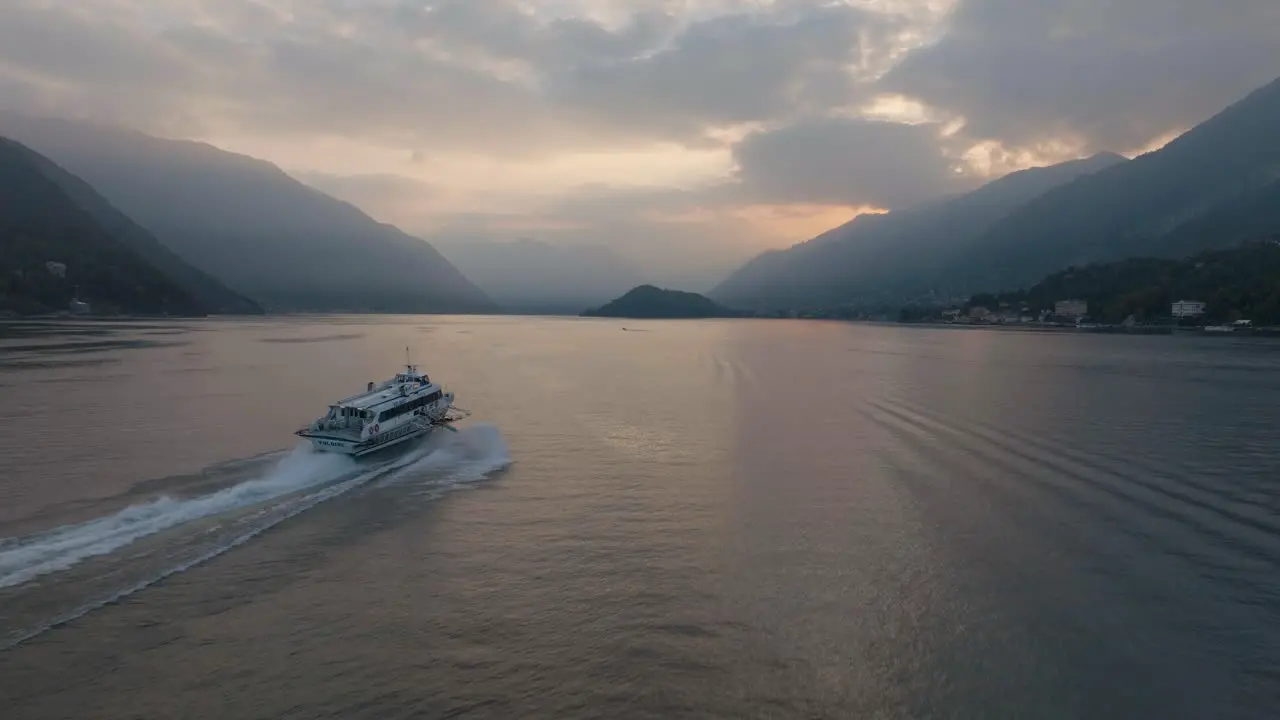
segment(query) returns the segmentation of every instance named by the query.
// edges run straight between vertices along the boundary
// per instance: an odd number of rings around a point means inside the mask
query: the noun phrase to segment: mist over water
[[[795,322],[702,322],[364,317],[186,323],[169,326],[95,324],[92,347],[69,348],[65,337],[30,333],[0,337],[0,396],[15,413],[0,420],[0,705],[9,717],[225,716],[230,717],[871,717],[1256,718],[1280,705],[1280,455],[1273,438],[1280,346],[1267,341],[1043,335]],[[457,395],[474,420],[389,455],[355,460],[311,453],[290,434],[337,398],[395,371],[407,344],[420,366]],[[166,343],[136,342],[163,330]]]

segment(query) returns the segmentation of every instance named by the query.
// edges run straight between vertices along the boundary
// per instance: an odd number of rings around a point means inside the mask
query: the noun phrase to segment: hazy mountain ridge
[[[1254,92],[1154,152],[1047,192],[1005,217],[978,240],[973,250],[991,262],[966,266],[956,263],[937,278],[982,289],[1007,289],[1031,282],[1062,267],[1143,255],[1174,257],[1203,249],[1228,246],[1242,239],[1279,230],[1271,202],[1280,170],[1280,79]]]
[[[24,314],[66,311],[74,298],[88,303],[91,311],[142,314],[205,315],[205,310],[195,296],[104,227],[66,191],[64,185],[75,178],[54,179],[53,174],[67,174],[43,156],[17,142],[0,137],[0,309]],[[92,190],[86,186],[78,188],[79,201],[106,202],[91,196]]]
[[[440,238],[436,242],[439,251],[486,293],[506,309],[519,312],[577,313],[584,307],[598,305],[642,283],[645,279],[620,255],[608,247],[597,245],[562,246],[527,238],[504,242],[475,237]]]
[[[33,152],[33,162],[51,180],[58,184],[67,195],[82,209],[89,213],[104,230],[185,289],[209,312],[221,314],[259,314],[263,310],[256,302],[233,291],[212,277],[189,264],[140,226],[113,206],[85,181],[68,172],[46,157]]]
[[[1176,230],[1161,238],[1162,249],[1172,256],[1180,256],[1208,247],[1225,247],[1237,242],[1251,240],[1280,232],[1280,179],[1261,189],[1244,193],[1237,198],[1223,203],[1212,210],[1179,226]]]
[[[1014,208],[1051,189],[1125,161],[1120,155],[1104,153],[1085,159],[1012,173],[967,193],[881,215],[861,215],[846,224],[786,250],[774,251],[758,256],[712,291],[711,297],[730,306],[761,308],[822,306],[894,297],[924,285],[922,281],[965,250],[966,245]]]
[[[42,120],[0,114],[0,133],[7,130],[90,183],[120,210],[149,230],[182,259],[276,311],[491,312],[497,306],[426,242],[373,219],[355,207],[297,181],[272,164],[201,143],[155,138],[131,131],[63,120]]]
[[[712,297],[731,306],[762,308],[904,303],[1016,288],[1068,266],[1139,256],[1177,257],[1205,249],[1223,247],[1280,230],[1280,132],[1280,83],[1279,79],[1259,89],[1161,148],[1128,161],[1106,153],[1083,161],[1011,174],[968,194],[875,218],[861,217],[799,246],[758,256],[711,293]]]
[[[1026,290],[974,296],[966,305],[996,311],[1001,304],[1014,307],[1026,306],[1033,314],[1041,310],[1052,310],[1056,301],[1070,298],[1087,301],[1089,320],[1118,325],[1131,316],[1136,323],[1170,323],[1171,303],[1187,299],[1205,303],[1203,316],[1182,321],[1197,323],[1220,323],[1246,319],[1259,326],[1280,325],[1280,234],[1271,239],[1248,242],[1231,248],[1206,250],[1181,259],[1140,257],[1068,268],[1048,276]]]

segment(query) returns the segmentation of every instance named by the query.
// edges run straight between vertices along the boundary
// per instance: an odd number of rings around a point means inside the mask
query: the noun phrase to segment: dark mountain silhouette
[[[1237,199],[1228,201],[1199,217],[1183,224],[1160,240],[1162,254],[1169,256],[1179,256],[1195,252],[1203,248],[1227,247],[1235,243],[1280,232],[1280,179],[1259,190],[1243,193]]]
[[[49,175],[61,173],[49,160],[20,144],[0,137],[0,309],[23,314],[67,311],[73,299],[86,302],[92,311],[137,314],[204,315],[204,309],[193,295],[102,226],[91,213],[84,209]]]
[[[79,207],[87,212],[109,234],[181,286],[209,312],[219,314],[261,314],[263,310],[257,303],[231,290],[214,278],[190,265],[158,240],[151,233],[115,208],[86,182],[65,170],[44,156],[32,152],[33,161],[49,179],[53,180]]]
[[[184,260],[276,311],[490,312],[497,306],[427,243],[377,221],[352,206],[302,184],[269,163],[194,142],[161,139],[126,130],[78,122],[0,115],[0,128],[87,181],[121,211],[152,232]]]
[[[762,309],[817,307],[844,304],[871,303],[917,292],[953,259],[964,256],[965,246],[1015,208],[1050,190],[1076,179],[1125,162],[1123,156],[1102,154],[1086,159],[1013,173],[965,194],[882,215],[861,215],[848,223],[786,250],[768,252],[753,259],[709,294],[718,301],[731,306]]]
[[[1179,257],[1280,231],[1280,131],[1280,83],[1277,79],[1154,152],[1123,162],[1111,155],[1009,176],[961,197],[879,217],[862,217],[803,245],[758,257],[710,294],[731,306],[766,307],[892,304],[954,297],[1023,286],[1061,268],[1136,256]]]
[[[1214,323],[1248,320],[1258,325],[1280,325],[1280,239],[1280,235],[1272,239],[1247,242],[1234,247],[1202,251],[1183,259],[1135,257],[1113,262],[1071,267],[1048,276],[1027,290],[974,296],[967,304],[995,310],[1002,302],[1016,307],[1025,305],[1033,312],[1052,309],[1056,300],[1081,299],[1088,303],[1089,318],[1097,322],[1120,323],[1131,316],[1138,322],[1169,322],[1172,302],[1185,300],[1205,302],[1204,316],[1189,321]]]
[[[977,289],[1002,289],[1020,286],[1066,266],[1138,256],[1178,257],[1198,250],[1228,246],[1248,237],[1279,231],[1275,201],[1280,168],[1280,79],[1253,93],[1154,152],[1044,193],[1002,219],[975,242],[969,262],[952,264],[936,279],[940,282],[957,283]]]
[[[650,285],[641,285],[599,308],[583,311],[582,316],[651,319],[704,318],[733,316],[738,314],[720,306],[705,296],[695,293],[663,289]]]

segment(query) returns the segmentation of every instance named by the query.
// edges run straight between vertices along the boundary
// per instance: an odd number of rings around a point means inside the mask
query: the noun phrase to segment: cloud
[[[734,148],[741,197],[756,202],[787,202],[899,208],[955,190],[960,180],[940,147],[941,128],[934,124],[909,124],[837,117],[799,122],[773,131],[750,134]]]
[[[885,36],[898,29],[893,18],[842,4],[767,15],[730,15],[692,24],[659,51],[642,56],[580,65],[553,77],[552,97],[607,123],[684,139],[696,137],[709,128],[772,121],[820,113],[855,102],[867,87],[857,79],[868,36]]]
[[[182,101],[203,84],[201,67],[166,41],[139,36],[112,16],[86,16],[70,7],[57,10],[29,0],[13,0],[0,6],[0,75],[6,87],[0,102],[12,109],[52,112],[132,124],[143,113],[158,120],[151,127],[164,128],[169,120],[191,119]]]
[[[1120,151],[1141,147],[1157,137],[1192,126],[1280,74],[1280,4],[1273,0],[1117,0],[1108,4],[1089,0],[961,0],[951,20],[949,30],[936,44],[910,54],[883,79],[883,88],[911,95],[965,117],[965,135],[1011,146],[1073,141],[1080,152],[1108,149]]]
[[[516,0],[385,0],[367,3],[225,0],[216,3],[187,0],[149,14],[127,0],[94,0],[62,5],[30,0],[12,0],[0,8],[0,65],[28,94],[43,93],[47,104],[79,114],[103,115],[143,128],[199,134],[250,129],[259,134],[337,134],[421,148],[465,148],[466,152],[526,156],[669,141],[694,142],[718,125],[773,121],[846,103],[856,95],[855,73],[876,42],[899,29],[894,17],[846,6],[791,1],[704,17],[667,11],[662,4],[632,13],[613,27],[593,18],[541,15]]]
[[[1275,0],[818,0],[448,0],[4,0],[0,13],[0,109],[106,120],[173,137],[195,138],[267,159],[381,218],[423,233],[451,230],[612,244],[656,266],[711,269],[767,244],[790,245],[866,206],[896,208],[969,186],[977,173],[1009,171],[1038,161],[1068,159],[1102,149],[1129,150],[1190,126],[1280,74],[1280,3]]]
[[[549,142],[551,110],[529,87],[486,66],[478,53],[465,53],[413,35],[398,23],[409,3],[371,3],[337,12],[339,2],[258,4],[244,0],[184,4],[171,8],[170,18],[130,12],[127,0],[90,0],[77,4],[53,5],[32,0],[13,0],[0,6],[0,67],[30,94],[42,95],[43,104],[68,114],[102,116],[142,128],[191,135],[251,128],[254,133],[275,135],[330,134],[438,146],[464,143],[502,153]]]

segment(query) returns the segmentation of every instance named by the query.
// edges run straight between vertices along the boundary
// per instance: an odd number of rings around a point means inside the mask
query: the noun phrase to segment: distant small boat
[[[1224,325],[1211,325],[1204,328],[1205,332],[1219,333],[1230,332],[1234,332],[1236,328],[1232,326]]]
[[[329,412],[294,434],[309,439],[316,451],[362,456],[426,435],[441,427],[454,431],[451,424],[466,417],[469,413],[453,406],[454,393],[446,392],[412,364],[406,364],[406,370],[379,384],[369,382],[365,392],[341,400],[329,406]]]

